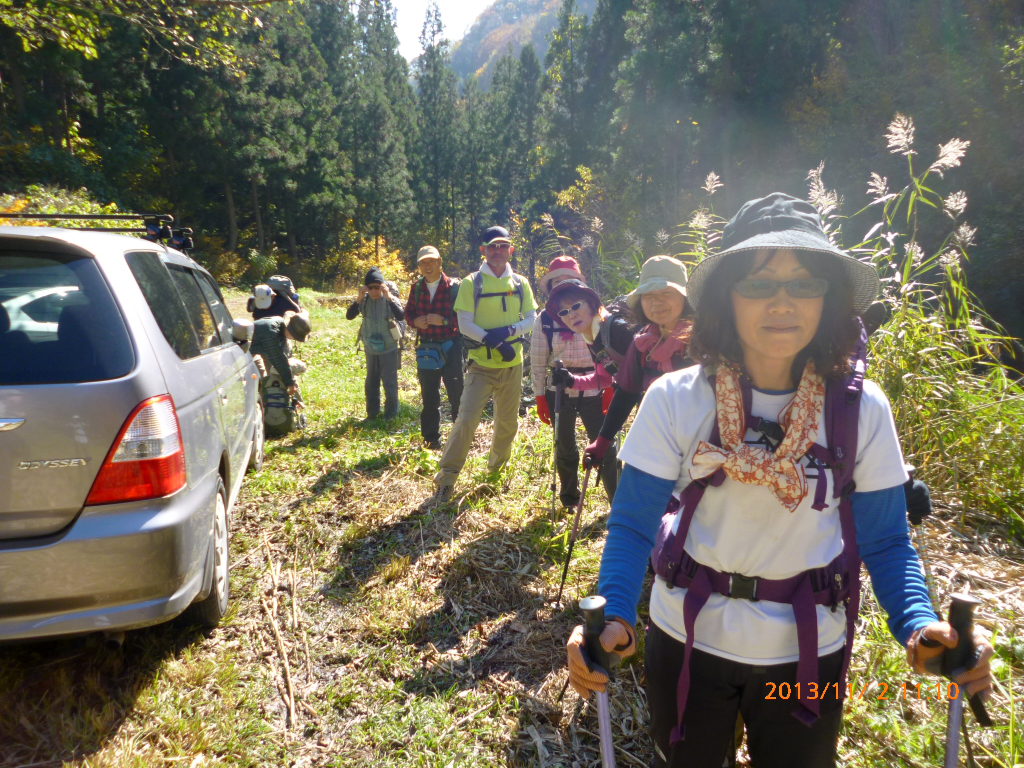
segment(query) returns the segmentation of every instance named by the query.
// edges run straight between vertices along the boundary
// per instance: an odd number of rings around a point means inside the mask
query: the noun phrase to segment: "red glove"
[[[536,398],[537,413],[542,422],[550,426],[551,424],[551,417],[546,397],[541,396]]]
[[[595,466],[601,463],[606,453],[608,448],[611,444],[611,440],[600,436],[584,450],[584,461],[585,465],[589,461],[590,466]]]

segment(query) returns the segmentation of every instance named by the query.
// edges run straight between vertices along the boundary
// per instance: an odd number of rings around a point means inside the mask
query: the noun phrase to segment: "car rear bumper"
[[[211,533],[218,474],[212,473],[195,485],[167,498],[142,502],[85,508],[73,524],[60,535],[42,540],[0,541],[0,641],[37,638],[136,628],[166,621],[183,611],[201,590]]]

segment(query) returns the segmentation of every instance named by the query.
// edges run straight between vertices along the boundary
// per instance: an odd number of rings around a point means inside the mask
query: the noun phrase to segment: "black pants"
[[[798,704],[794,693],[786,701],[778,698],[778,684],[785,682],[792,686],[796,679],[797,662],[758,667],[731,661],[696,649],[692,650],[688,701],[684,718],[685,738],[672,749],[669,742],[677,718],[676,689],[683,658],[684,646],[651,622],[645,646],[646,689],[651,718],[651,736],[657,748],[654,766],[674,768],[722,768],[731,749],[736,749],[733,740],[738,713],[742,713],[747,735],[748,748],[754,768],[833,768],[836,763],[836,748],[842,717],[842,702],[832,695],[820,701],[820,717],[811,727],[804,725],[791,714]],[[819,658],[819,688],[839,680],[843,655],[841,650]],[[775,699],[765,699],[775,690]]]
[[[601,404],[601,396],[584,397],[566,392],[563,396],[558,421],[559,431],[556,437],[556,464],[560,487],[559,500],[563,506],[572,507],[578,504],[580,495],[579,480],[580,457],[576,440],[576,424],[577,416],[581,420],[589,440],[593,441],[597,438],[604,420]],[[616,454],[613,447],[609,447],[602,462],[599,473],[610,502],[614,496],[617,480]],[[556,417],[554,409],[555,394],[549,391],[545,394],[553,424]]]
[[[433,370],[417,369],[417,374],[421,390],[422,404],[421,417],[421,435],[426,442],[440,441],[440,407],[441,403],[440,388],[443,379],[451,412],[451,417],[453,424],[458,415],[463,388],[463,359],[461,337],[455,337],[453,346],[446,355],[445,363],[442,368]]]

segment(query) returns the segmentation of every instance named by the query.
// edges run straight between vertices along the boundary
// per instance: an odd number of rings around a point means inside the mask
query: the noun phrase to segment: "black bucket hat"
[[[822,226],[820,215],[811,203],[777,191],[763,198],[748,201],[724,227],[719,252],[703,260],[691,272],[687,286],[687,295],[694,308],[698,308],[705,283],[721,259],[735,253],[766,249],[771,250],[788,249],[827,254],[840,260],[851,281],[854,309],[858,315],[865,312],[878,295],[880,284],[876,269],[871,265],[860,261],[832,244]]]

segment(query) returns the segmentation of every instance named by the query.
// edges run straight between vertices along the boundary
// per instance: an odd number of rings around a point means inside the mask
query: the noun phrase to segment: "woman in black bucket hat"
[[[635,613],[649,556],[655,571],[645,652],[646,684],[657,767],[721,768],[732,748],[737,713],[742,715],[755,768],[834,766],[860,589],[860,561],[866,565],[893,636],[906,647],[910,667],[920,672],[956,641],[955,632],[933,613],[921,568],[908,536],[902,455],[888,400],[877,384],[864,380],[863,333],[859,317],[879,291],[875,271],[829,243],[816,210],[804,201],[777,193],[747,203],[725,228],[721,251],[698,265],[689,276],[688,297],[695,309],[692,352],[702,364],[660,377],[647,392],[620,455],[625,465],[610,515],[597,592],[607,599],[603,648],[624,657],[635,651]],[[581,696],[604,688],[607,677],[584,662],[581,626],[568,639],[570,681]],[[978,635],[979,663],[956,680],[971,694],[989,690],[992,646]]]

